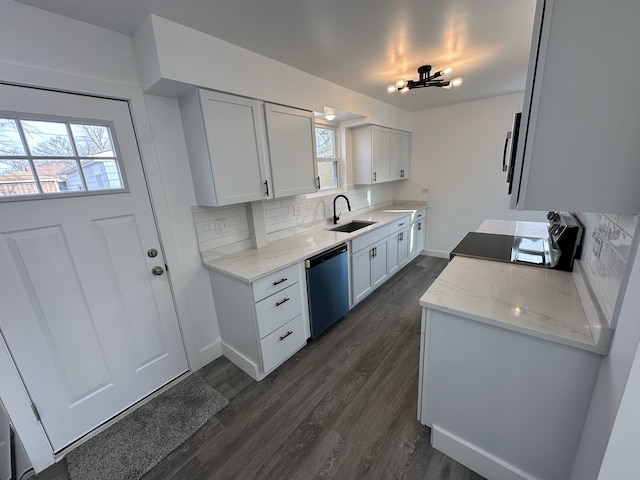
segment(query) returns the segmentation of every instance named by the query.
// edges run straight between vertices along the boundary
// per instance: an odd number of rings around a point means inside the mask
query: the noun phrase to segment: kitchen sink
[[[366,227],[376,223],[377,222],[365,221],[353,221],[328,229],[331,231],[343,232],[350,233]]]

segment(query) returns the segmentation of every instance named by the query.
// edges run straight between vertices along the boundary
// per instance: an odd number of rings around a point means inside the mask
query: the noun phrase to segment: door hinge
[[[35,405],[36,404],[31,403],[31,407],[34,414],[38,422],[41,422],[41,417],[37,408]]]

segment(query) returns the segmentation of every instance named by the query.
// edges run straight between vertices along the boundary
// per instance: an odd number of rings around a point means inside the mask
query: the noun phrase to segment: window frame
[[[9,195],[0,195],[0,204],[19,201],[42,200],[48,200],[60,198],[83,197],[102,195],[110,195],[130,192],[125,170],[121,156],[114,122],[102,120],[54,115],[48,115],[0,110],[0,118],[15,120],[22,145],[25,155],[6,155],[0,154],[0,164],[5,160],[23,160],[27,161],[31,170],[32,177],[38,192],[33,194]],[[105,127],[109,132],[113,156],[105,157],[99,157],[115,162],[122,186],[117,188],[89,190],[83,166],[83,161],[95,161],[97,157],[88,155],[80,155],[72,130],[72,125],[80,125]],[[52,122],[65,124],[73,155],[33,155],[21,124],[22,121]],[[78,191],[64,190],[53,193],[43,191],[42,182],[47,180],[40,180],[35,162],[41,160],[74,160],[85,190]]]
[[[343,175],[341,175],[341,159],[340,152],[341,148],[339,127],[335,124],[327,121],[320,121],[316,120],[314,127],[314,137],[316,133],[316,129],[333,130],[334,140],[334,157],[318,157],[317,146],[314,153],[317,165],[321,163],[333,164],[335,175],[336,186],[321,188],[313,195],[325,195],[331,192],[341,191],[343,188]]]

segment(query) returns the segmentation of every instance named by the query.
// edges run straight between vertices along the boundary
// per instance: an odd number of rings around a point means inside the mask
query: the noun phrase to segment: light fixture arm
[[[452,69],[448,68],[444,70],[440,70],[431,75],[431,65],[422,65],[418,70],[419,80],[407,80],[409,81],[400,80],[394,84],[390,84],[387,88],[388,93],[392,93],[396,91],[400,91],[403,93],[411,89],[429,87],[438,87],[450,89],[453,86],[458,86],[462,83],[462,79],[458,78],[451,81],[442,79],[445,74],[450,73]]]

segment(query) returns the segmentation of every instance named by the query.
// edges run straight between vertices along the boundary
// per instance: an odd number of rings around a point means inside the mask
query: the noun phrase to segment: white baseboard
[[[207,365],[207,364],[223,355],[222,344],[221,340],[219,339],[199,350],[198,354],[202,366]]]
[[[424,249],[421,253],[430,256],[449,259],[450,255],[450,252],[448,251],[433,250],[429,249]]]
[[[434,448],[450,457],[475,472],[488,479],[495,480],[541,480],[520,470],[514,466],[455,435],[433,424],[431,434],[431,443]]]
[[[255,380],[258,381],[265,377],[264,373],[259,370],[257,365],[250,361],[246,357],[230,346],[222,342],[221,345],[223,355],[240,368]]]

